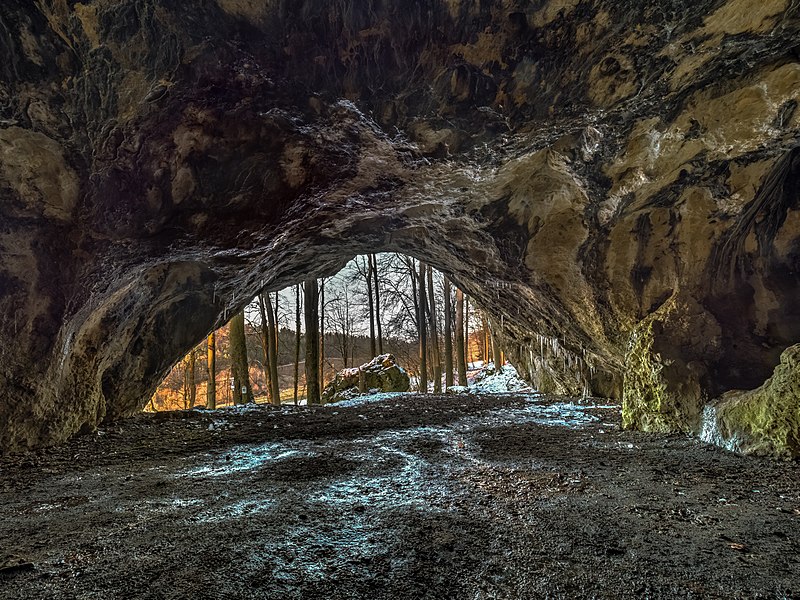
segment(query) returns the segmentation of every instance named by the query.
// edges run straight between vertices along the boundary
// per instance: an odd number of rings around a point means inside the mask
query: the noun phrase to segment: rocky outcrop
[[[390,354],[386,354],[373,358],[370,362],[355,368],[347,368],[338,372],[333,381],[326,386],[321,397],[323,404],[331,403],[351,398],[363,393],[398,392],[407,392],[410,388],[410,379],[406,372],[398,365],[394,356]]]
[[[795,345],[786,350],[781,356],[780,364],[776,368],[772,377],[757,389],[749,391],[730,391],[706,408],[701,437],[707,441],[728,447],[732,450],[753,454],[793,458],[800,455],[800,408],[797,403],[800,396],[800,345]]]
[[[629,428],[698,431],[704,404],[731,389],[757,389],[772,374],[784,349],[800,342],[800,203],[798,6],[785,0],[680,0],[658,4],[629,1],[387,1],[93,0],[84,2],[8,0],[0,11],[0,229],[0,447],[10,450],[58,442],[101,421],[135,413],[178,357],[262,288],[274,290],[305,278],[330,274],[358,252],[399,251],[430,261],[495,314],[511,359],[525,378],[568,393],[622,394]]]

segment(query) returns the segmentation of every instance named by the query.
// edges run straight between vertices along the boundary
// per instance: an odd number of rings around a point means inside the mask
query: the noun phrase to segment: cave
[[[425,261],[442,271],[494,316],[511,362],[541,393],[608,398],[621,403],[622,436],[700,437],[758,461],[795,461],[800,455],[800,39],[800,8],[787,0],[675,0],[659,3],[595,0],[437,0],[397,1],[123,0],[5,0],[0,12],[0,242],[0,454],[12,458],[51,451],[136,419],[172,364],[258,293],[333,274],[355,255],[396,251]]]

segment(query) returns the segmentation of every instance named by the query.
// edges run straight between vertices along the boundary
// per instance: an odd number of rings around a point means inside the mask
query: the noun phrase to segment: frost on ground
[[[414,392],[384,392],[382,393],[373,393],[357,396],[344,400],[326,405],[330,407],[351,407],[398,398]]]
[[[683,436],[639,433],[620,429],[620,408],[523,393],[455,395],[375,394],[386,401],[350,408],[272,408],[143,415],[102,428],[106,435],[81,435],[59,448],[0,459],[0,537],[3,553],[19,557],[28,568],[0,574],[0,600],[100,598],[335,600],[582,598],[762,598],[796,598],[800,585],[797,550],[800,546],[800,465],[743,458]]]
[[[505,365],[497,372],[492,362],[485,365],[482,362],[469,367],[474,367],[468,373],[468,386],[452,386],[447,389],[447,393],[452,395],[465,394],[498,394],[507,393],[540,395],[529,384],[520,378],[515,368],[509,364]],[[398,392],[378,393],[374,391],[367,394],[359,395],[357,390],[353,390],[351,398],[333,403],[329,406],[346,407],[358,406],[391,399],[416,392]],[[417,388],[416,382],[412,379],[412,390]],[[429,383],[429,392],[433,392],[433,383]]]
[[[484,364],[480,362],[469,364],[468,379],[469,386],[451,386],[446,392],[451,395],[466,394],[498,394],[507,393],[540,395],[529,384],[520,378],[515,368],[509,364],[504,365],[499,371],[495,370],[493,363]],[[394,399],[417,392],[379,392],[375,389],[365,394],[360,394],[355,388],[342,394],[346,399],[325,406],[346,407],[360,406],[371,403]],[[269,411],[273,408],[266,404],[249,404],[218,408],[217,412],[221,414],[245,414],[265,411]],[[214,422],[209,428],[210,430],[219,429],[225,426],[225,422]],[[299,401],[299,406],[305,406],[307,402],[303,399]],[[205,407],[195,407],[197,411],[206,412]],[[412,379],[412,390],[416,390],[416,384]],[[429,386],[429,391],[433,392],[433,382]],[[284,404],[284,409],[292,405]]]
[[[270,404],[259,402],[250,402],[239,405],[235,405],[219,406],[214,409],[208,409],[202,405],[194,407],[192,410],[202,413],[215,412],[222,414],[244,414],[264,411],[264,410],[269,408]]]

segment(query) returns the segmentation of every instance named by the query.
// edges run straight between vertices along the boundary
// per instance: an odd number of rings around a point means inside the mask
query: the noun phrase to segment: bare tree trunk
[[[183,408],[184,410],[188,409],[188,399],[189,391],[188,393],[189,383],[189,371],[188,356],[183,359],[182,363],[183,373],[183,384],[182,388],[183,404]]]
[[[419,293],[418,310],[419,346],[420,371],[419,380],[419,391],[426,394],[428,390],[427,356],[427,325],[426,321],[427,301],[427,297],[425,287],[425,264],[420,260],[417,285]]]
[[[233,374],[233,366],[231,362],[228,372],[229,378],[228,376],[229,381],[226,381],[223,387],[225,397],[224,402],[225,405],[231,405],[233,401],[232,396],[232,392],[234,384]],[[230,323],[227,324],[228,336],[228,355],[231,356],[230,334],[231,328]]]
[[[244,325],[244,311],[242,310],[231,319],[230,336],[230,349],[232,362],[231,367],[234,383],[233,398],[234,404],[254,403],[254,400],[249,378],[249,370],[246,345]]]
[[[230,370],[231,378],[232,403],[236,405],[242,404],[241,381],[239,361],[240,362],[238,354],[241,350],[241,345],[239,342],[239,335],[235,331],[237,328],[234,323],[238,319],[238,314],[230,321],[229,342],[229,350],[231,358]]]
[[[465,320],[464,325],[466,349],[467,351],[467,368],[470,364],[474,364],[474,360],[472,346],[470,343],[470,312],[471,308],[470,306],[469,297],[465,294],[464,298],[465,306]]]
[[[371,255],[367,257],[368,263],[365,276],[366,282],[368,301],[368,306],[370,325],[370,357],[375,357],[377,354],[376,333],[375,324],[375,314],[373,296],[373,291],[372,260]]]
[[[383,344],[382,327],[380,317],[380,296],[379,279],[377,257],[374,253],[370,257],[374,269],[372,269],[374,282],[375,308],[375,319],[377,331],[378,354],[382,355],[384,353],[383,348]]]
[[[412,259],[406,258],[406,264],[409,270],[410,279],[412,288],[412,296],[415,322],[418,332],[420,328],[420,323],[419,318],[420,314],[419,307],[419,298],[417,288],[417,279],[416,268]]]
[[[417,273],[414,259],[406,256],[403,260],[408,270],[409,277],[411,284],[412,291],[411,296],[413,307],[413,312],[412,317],[418,332],[418,338],[419,340],[420,324],[420,316],[419,299],[417,283]],[[421,373],[421,367],[418,371],[418,386],[419,384],[419,377]],[[417,359],[419,359],[419,350],[417,353]]]
[[[272,343],[270,361],[270,366],[273,391],[273,405],[281,405],[281,398],[280,383],[278,369],[279,341],[279,318],[278,309],[279,295],[276,291],[273,317],[270,323],[270,327],[272,331]],[[269,302],[269,293],[267,297]]]
[[[318,288],[318,297],[319,299],[317,312],[319,313],[319,337],[319,341],[318,345],[319,349],[319,360],[318,383],[317,385],[320,397],[324,388],[325,382],[325,359],[326,355],[325,342],[325,279],[323,278]]]
[[[492,353],[495,369],[498,373],[502,368],[503,364],[502,353],[499,343],[496,320],[489,318],[490,330],[490,334],[492,350]]]
[[[261,315],[261,348],[264,352],[264,383],[267,388],[267,398],[269,398],[270,404],[274,404],[272,384],[272,371],[271,362],[273,353],[271,349],[270,339],[272,336],[272,329],[270,326],[271,319],[267,318],[267,313],[272,314],[272,303],[268,293],[265,299],[264,294],[258,294],[258,311]],[[269,308],[266,307],[269,302]]]
[[[196,357],[195,348],[193,348],[189,355],[189,367],[188,371],[189,377],[189,408],[194,408],[196,401]]]
[[[259,304],[262,320],[262,332],[267,346],[266,359],[268,377],[267,384],[269,400],[272,405],[280,405],[280,388],[278,380],[277,359],[277,339],[275,314],[272,303],[271,294],[259,294]]]
[[[465,321],[464,308],[465,310],[465,301],[463,292],[457,288],[456,295],[456,356],[458,375],[458,382],[460,386],[467,386],[467,363],[466,354]]]
[[[483,357],[484,366],[489,362],[490,350],[490,336],[488,322],[485,312],[481,311],[481,315],[483,343]]]
[[[259,294],[257,297],[261,320],[259,336],[263,354],[263,372],[265,385],[268,397],[271,403],[272,397],[272,389],[270,365],[270,359],[269,328],[266,312],[265,302],[263,294]]]
[[[319,287],[316,279],[305,281],[304,288],[304,307],[306,342],[306,358],[305,363],[307,404],[320,404],[320,348]]]
[[[444,307],[444,348],[445,358],[444,362],[445,376],[445,389],[454,386],[453,368],[452,321],[451,288],[450,282],[448,278],[444,277],[443,285]]]
[[[426,269],[427,275],[428,308],[431,336],[430,344],[432,361],[432,367],[434,383],[434,393],[440,394],[442,390],[442,369],[439,342],[439,335],[437,313],[436,299],[433,281],[433,269],[429,264]]]
[[[325,354],[328,350],[325,350],[325,279],[321,279],[319,286],[319,367],[319,389],[320,397],[325,387]]]
[[[207,337],[207,373],[208,377],[206,405],[208,409],[216,409],[216,336],[214,331]]]
[[[345,286],[345,318],[343,326],[343,337],[344,341],[343,345],[344,349],[343,355],[344,365],[347,369],[348,357],[348,350],[352,359],[353,354],[352,349],[352,341],[350,337],[351,329],[349,296],[347,289]]]
[[[299,390],[299,366],[300,358],[301,336],[301,310],[300,289],[300,285],[296,285],[296,310],[295,314],[296,320],[295,354],[294,369],[294,404],[297,405],[299,400],[298,394]]]

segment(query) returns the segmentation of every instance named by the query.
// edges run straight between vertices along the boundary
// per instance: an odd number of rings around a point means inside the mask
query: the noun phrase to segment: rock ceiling
[[[786,0],[674,1],[653,3],[593,0],[477,1],[130,0],[6,0],[0,8],[0,305],[0,447],[10,450],[49,444],[140,408],[173,362],[255,293],[330,273],[362,251],[400,251],[427,260],[450,275],[503,323],[505,343],[520,370],[543,390],[575,394],[587,386],[596,394],[622,397],[627,426],[648,430],[699,432],[706,404],[715,405],[715,427],[744,450],[783,456],[800,453],[800,371],[792,347],[800,341],[800,110],[800,23],[797,4]]]

